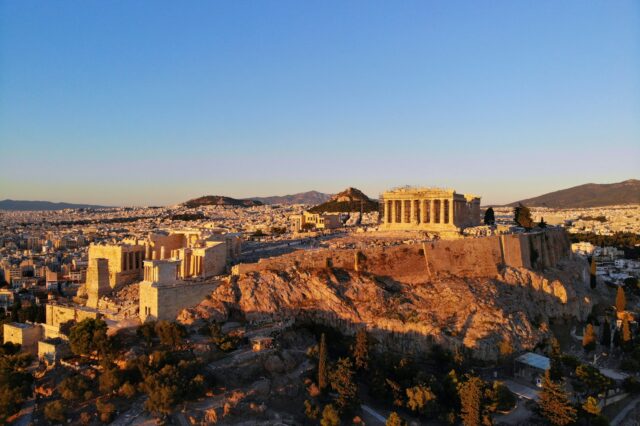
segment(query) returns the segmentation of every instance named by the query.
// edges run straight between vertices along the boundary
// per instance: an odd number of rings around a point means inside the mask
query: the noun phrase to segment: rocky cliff
[[[317,265],[308,255],[307,262],[298,261],[295,255],[277,258],[231,278],[216,289],[212,296],[195,308],[182,312],[180,319],[188,323],[198,317],[212,317],[224,321],[232,308],[242,311],[248,320],[281,319],[313,320],[335,326],[349,334],[364,325],[383,346],[397,350],[417,352],[425,350],[435,341],[450,348],[464,346],[473,349],[476,356],[486,359],[497,358],[499,342],[507,339],[515,349],[530,349],[546,335],[549,318],[568,316],[584,319],[590,310],[586,278],[588,265],[582,260],[572,258],[564,234],[556,231],[543,235],[521,236],[509,242],[511,251],[515,251],[516,241],[531,262],[530,252],[537,247],[540,252],[534,262],[536,266],[524,265],[521,258],[511,265],[505,262],[504,257],[489,238],[437,243],[433,248],[423,245],[411,245],[343,253],[318,251],[313,253],[325,262]],[[350,257],[352,265],[343,264]]]

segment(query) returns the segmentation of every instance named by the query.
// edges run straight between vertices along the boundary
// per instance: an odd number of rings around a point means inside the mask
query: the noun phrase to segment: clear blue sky
[[[0,198],[31,199],[123,205],[170,204],[208,193],[240,197],[292,193],[314,189],[331,193],[353,185],[373,196],[390,187],[407,184],[450,187],[483,195],[483,203],[507,202],[587,182],[611,182],[640,177],[640,2],[636,1],[276,1],[58,1],[0,0]]]

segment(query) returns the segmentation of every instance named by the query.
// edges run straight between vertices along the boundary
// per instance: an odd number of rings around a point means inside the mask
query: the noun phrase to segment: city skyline
[[[0,175],[0,199],[40,200],[109,205],[170,205],[207,193],[240,198],[289,194],[314,190],[333,194],[351,185],[374,197],[388,188],[404,185],[450,187],[482,196],[482,204],[502,204],[586,183],[611,183],[638,177],[640,153],[640,5],[632,1],[609,4],[569,2],[494,4],[410,2],[399,5],[366,2],[309,4],[289,3],[191,3],[187,6],[161,2],[36,4],[24,2],[0,2],[0,154],[4,160]]]

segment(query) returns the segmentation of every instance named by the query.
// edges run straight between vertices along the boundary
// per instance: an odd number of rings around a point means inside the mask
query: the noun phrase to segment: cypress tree
[[[360,329],[356,334],[355,341],[352,352],[354,360],[355,368],[359,370],[368,370],[369,353],[368,342],[367,334],[365,329]]]
[[[318,371],[318,388],[322,391],[326,388],[327,384],[327,352],[325,334],[322,332],[319,350]]]
[[[522,227],[526,229],[531,229],[534,225],[529,208],[521,204],[519,206],[515,207],[514,212],[514,219],[517,224]]]
[[[608,318],[605,318],[605,320],[603,326],[601,337],[601,345],[602,345],[608,348],[611,346],[611,327]]]
[[[458,389],[461,405],[461,415],[463,426],[479,426],[481,423],[482,381],[479,377],[469,377],[468,380],[459,385]]]
[[[615,306],[616,306],[617,312],[622,312],[625,310],[626,306],[626,298],[624,290],[620,285],[617,290]]]
[[[560,383],[553,382],[550,377],[548,370],[544,377],[542,386],[537,404],[540,415],[553,425],[560,426],[564,426],[574,422],[576,419],[576,410],[571,405],[567,394]]]
[[[595,289],[597,281],[597,277],[596,272],[597,268],[596,267],[595,256],[592,256],[591,260],[590,271],[590,285],[592,289]]]
[[[585,350],[590,351],[595,349],[596,343],[596,335],[592,324],[588,323],[584,331],[582,345]]]
[[[627,318],[625,317],[622,321],[621,339],[621,343],[624,349],[630,347],[632,340],[632,336],[631,334],[629,322]]]
[[[330,373],[331,387],[338,395],[335,401],[340,412],[344,412],[347,409],[353,406],[357,398],[357,385],[353,379],[353,373],[352,364],[350,358],[340,358],[337,363],[334,370]]]
[[[385,426],[402,426],[403,423],[401,417],[395,412],[391,412],[389,416],[386,421]]]
[[[495,213],[492,207],[490,207],[485,211],[484,220],[485,225],[486,225],[490,226],[495,224]]]

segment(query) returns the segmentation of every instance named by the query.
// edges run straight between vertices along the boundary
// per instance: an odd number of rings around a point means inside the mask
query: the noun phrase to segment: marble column
[[[441,199],[440,202],[440,223],[444,223],[445,213],[445,206],[444,199]]]
[[[395,223],[396,221],[396,202],[395,200],[391,200],[391,219],[390,223]]]

